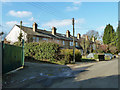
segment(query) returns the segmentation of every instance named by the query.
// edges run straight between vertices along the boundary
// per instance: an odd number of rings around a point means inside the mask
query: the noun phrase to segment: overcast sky
[[[2,23],[3,31],[7,32],[7,33],[11,30],[15,23],[16,24],[20,24],[18,23],[22,20],[23,21],[23,25],[26,26],[32,27],[33,22],[36,22],[38,25],[40,29],[45,29],[49,31],[50,31],[52,26],[54,26],[57,28],[57,32],[59,33],[63,33],[65,34],[67,30],[71,30],[70,31],[72,35],[72,18],[74,17],[76,21],[75,22],[75,33],[77,36],[77,33],[84,34],[88,31],[91,30],[97,30],[100,34],[103,33],[105,26],[110,23],[114,27],[115,31],[117,26],[118,20],[118,3],[116,2],[5,2],[3,3],[2,4]]]

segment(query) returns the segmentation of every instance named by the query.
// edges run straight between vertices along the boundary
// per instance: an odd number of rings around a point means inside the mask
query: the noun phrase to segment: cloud
[[[17,11],[11,10],[10,12],[9,10],[9,15],[16,17],[20,17],[20,18],[24,17],[28,17],[32,15],[32,12],[26,11]]]
[[[106,26],[101,26],[96,29],[98,31],[104,31],[105,27]]]
[[[81,0],[76,0],[72,2],[74,3],[70,6],[67,6],[66,9],[66,11],[74,11],[79,10],[81,4]]]
[[[70,6],[72,7],[69,6],[65,8],[67,9],[65,10],[70,11],[74,11],[79,9],[79,7],[75,6]]]
[[[14,26],[16,24],[20,24],[16,21],[10,21],[6,22],[6,25],[10,27]]]
[[[32,17],[28,20],[30,21],[34,21],[34,18]]]
[[[8,21],[7,23],[6,21],[6,24],[8,27],[12,27],[16,24],[18,24],[19,26],[20,22],[14,21]],[[28,25],[30,23],[24,22],[23,21],[23,25]]]
[[[81,4],[81,0],[74,0],[73,3],[75,5],[80,5]]]
[[[72,25],[72,19],[65,19],[63,20],[53,20],[48,22],[44,24],[42,24],[43,28],[44,26],[53,27],[51,26],[60,27],[70,25]],[[81,24],[84,23],[85,20],[83,19],[79,19],[75,20],[76,25],[77,24]]]

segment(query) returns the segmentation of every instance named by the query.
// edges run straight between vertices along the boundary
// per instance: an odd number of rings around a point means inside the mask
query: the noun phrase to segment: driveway
[[[89,63],[78,63],[74,65],[58,65],[52,64],[38,63],[34,63],[26,62],[25,64],[25,68],[9,74],[8,75],[4,75],[3,87],[5,88],[9,87],[10,88],[88,88],[95,88],[93,87],[100,88],[117,88],[118,86],[118,59],[116,59],[109,61],[105,61]]]

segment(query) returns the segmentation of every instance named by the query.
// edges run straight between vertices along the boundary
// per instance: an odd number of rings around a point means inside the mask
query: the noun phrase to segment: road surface
[[[25,63],[26,65],[26,67],[22,70],[17,71],[7,75],[4,75],[3,87],[5,88],[9,87],[10,88],[118,88],[118,59],[113,59],[115,60],[108,61],[104,61],[92,63],[78,63],[74,65],[66,65],[68,66],[62,65],[47,64],[35,63]]]

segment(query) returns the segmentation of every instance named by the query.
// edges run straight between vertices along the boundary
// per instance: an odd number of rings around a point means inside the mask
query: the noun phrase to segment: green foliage
[[[110,44],[115,45],[116,35],[115,31],[114,30],[112,25],[108,24],[105,28],[104,30],[103,41],[104,44],[109,44],[112,43]]]
[[[110,56],[105,56],[105,60],[110,60]]]
[[[26,43],[25,46],[25,56],[28,56],[33,57],[38,60],[49,59],[50,61],[56,59],[57,59],[57,57],[59,50],[59,45],[54,43],[40,42],[42,43],[33,42],[35,43]]]
[[[20,32],[18,39],[21,43],[22,40],[22,36],[23,37],[22,33]]]
[[[120,27],[118,26],[116,34],[116,45],[119,53],[120,51]]]
[[[95,54],[94,57],[94,59],[98,59],[98,54]]]
[[[73,61],[73,49],[62,49],[61,51],[61,55],[63,55],[62,61],[63,60],[67,63],[71,63],[69,62]],[[81,57],[81,53],[77,48],[75,51],[75,61],[81,61],[82,55]]]
[[[73,49],[64,49],[60,50],[59,48],[60,46],[58,44],[50,42],[31,42],[29,43],[25,43],[24,49],[25,53],[26,60],[27,59],[32,58],[36,60],[44,61],[48,61],[48,62],[60,64],[65,65],[63,64],[70,63],[73,59]],[[75,57],[76,55],[75,59],[76,61],[80,61],[82,56],[81,57],[81,53],[77,48],[75,51]],[[18,42],[13,45],[21,46],[22,45],[21,42]]]
[[[31,42],[29,43],[25,43],[24,49],[25,51],[25,56],[26,58],[31,57],[37,60],[41,60],[46,59],[52,61],[56,61],[54,60],[58,58],[59,49],[59,45],[54,43],[49,43],[51,42],[47,43],[49,42],[38,42],[40,43],[36,42]],[[21,46],[21,43],[19,42],[17,43],[16,43],[13,45]]]
[[[14,45],[17,46],[22,46],[22,42],[18,41],[20,42],[15,42]]]

